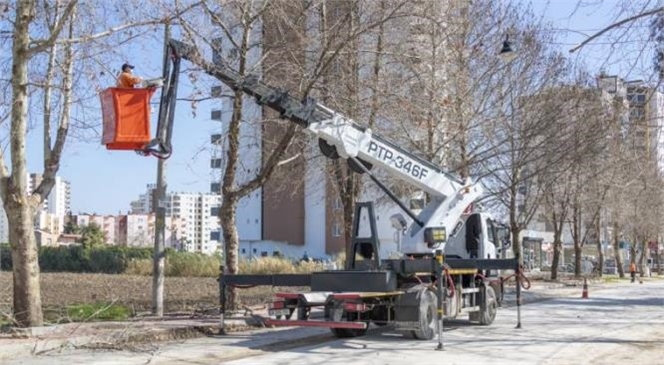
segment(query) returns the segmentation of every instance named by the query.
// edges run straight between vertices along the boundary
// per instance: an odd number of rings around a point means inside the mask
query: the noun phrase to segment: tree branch
[[[266,162],[264,167],[256,177],[235,191],[235,194],[241,197],[249,193],[263,185],[271,176],[279,164],[280,160],[290,144],[297,130],[297,124],[293,123],[290,123],[284,135]]]
[[[30,47],[28,51],[28,57],[37,53],[43,52],[55,42],[65,24],[68,22],[74,11],[79,0],[72,0],[66,7],[61,17],[57,20],[49,37],[47,40],[37,41],[35,46]]]
[[[618,22],[612,24],[594,34],[585,40],[575,47],[569,50],[570,53],[572,53],[579,49],[591,41],[600,36],[608,31],[618,27],[622,25],[647,16],[653,15],[664,10],[664,7],[660,7],[655,9],[629,17]]]
[[[63,66],[64,71],[63,86],[63,109],[60,118],[59,126],[54,145],[51,150],[49,145],[43,147],[48,151],[44,157],[44,166],[43,179],[31,196],[31,202],[34,208],[46,199],[55,184],[55,178],[60,165],[60,160],[67,136],[69,128],[73,88],[73,75],[74,57],[72,49],[72,43],[65,45],[65,50]],[[71,20],[69,24],[69,37],[73,36],[73,28],[75,13],[71,13]],[[45,133],[50,133],[50,131],[45,131]]]

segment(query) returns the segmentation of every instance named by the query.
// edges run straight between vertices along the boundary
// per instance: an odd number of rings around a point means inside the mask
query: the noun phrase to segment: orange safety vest
[[[128,72],[121,72],[121,73],[118,78],[117,87],[122,88],[133,88],[141,82],[141,80],[139,77],[135,76]]]

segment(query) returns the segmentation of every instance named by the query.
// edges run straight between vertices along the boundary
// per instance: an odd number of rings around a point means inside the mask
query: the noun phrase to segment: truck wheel
[[[497,305],[498,307],[496,296],[494,289],[490,286],[485,286],[485,301],[483,306],[481,306],[481,311],[479,320],[479,324],[487,326],[492,324],[495,319],[497,311]]]
[[[435,337],[437,330],[437,311],[436,296],[432,291],[424,289],[419,296],[419,320],[418,329],[411,332],[414,338],[421,340],[430,340]]]
[[[338,338],[351,338],[363,336],[366,334],[367,330],[366,328],[364,329],[358,329],[336,328],[331,328],[331,330],[334,336]]]

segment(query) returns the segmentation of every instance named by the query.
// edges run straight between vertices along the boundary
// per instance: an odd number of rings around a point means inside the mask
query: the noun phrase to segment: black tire
[[[481,309],[479,319],[479,324],[486,326],[491,325],[495,319],[497,311],[498,304],[495,293],[494,289],[490,286],[485,286],[484,302],[482,306],[481,304]]]
[[[412,331],[412,336],[420,340],[430,340],[434,338],[437,332],[437,302],[436,304],[437,297],[433,292],[427,289],[423,289],[419,295],[419,325],[417,330]]]
[[[363,336],[367,333],[367,328],[363,329],[357,329],[335,328],[331,328],[331,330],[334,336],[338,338],[351,338]]]

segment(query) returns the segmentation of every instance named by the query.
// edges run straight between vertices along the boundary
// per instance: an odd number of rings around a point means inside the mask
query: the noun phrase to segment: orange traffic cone
[[[582,293],[582,299],[588,299],[588,291],[587,280],[588,279],[584,278],[584,283]]]

